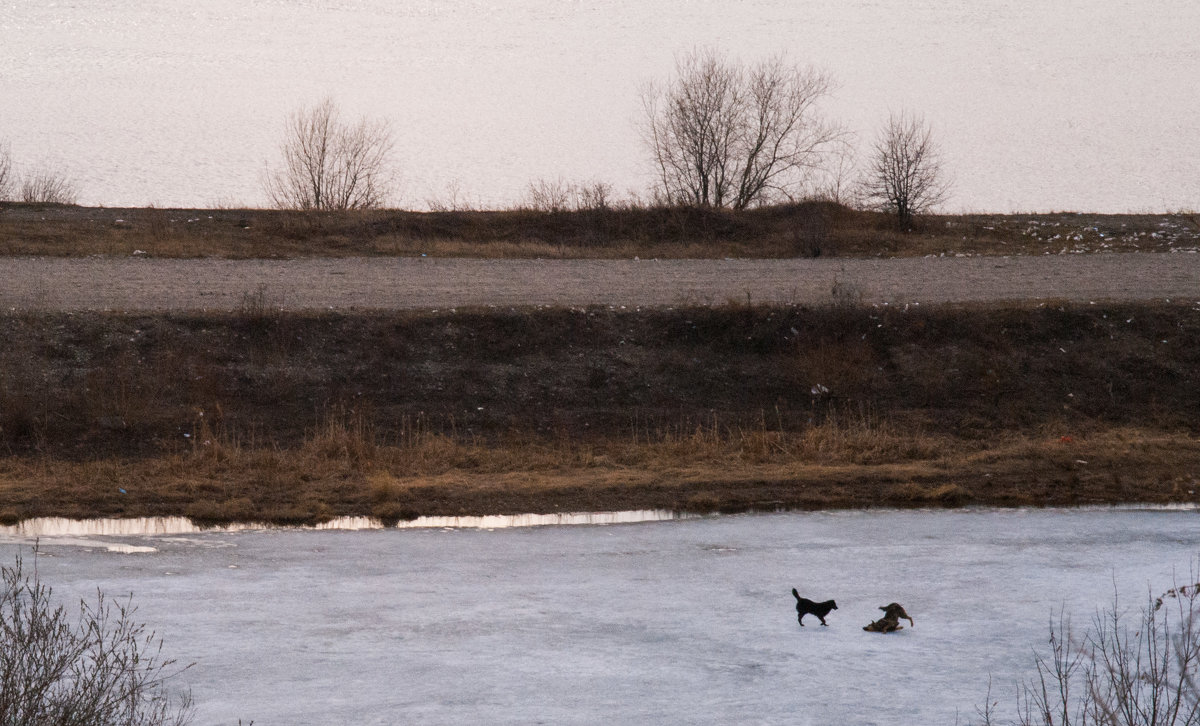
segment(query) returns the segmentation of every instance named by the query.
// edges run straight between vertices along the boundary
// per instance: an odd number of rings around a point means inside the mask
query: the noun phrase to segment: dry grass
[[[809,202],[742,211],[682,208],[628,208],[549,212],[530,210],[413,212],[394,210],[362,210],[350,212],[307,212],[243,209],[114,209],[38,204],[0,203],[0,255],[119,256],[266,258],[306,256],[388,256],[596,258],[642,258],[897,256],[952,254],[1035,254],[1069,252],[1195,249],[1200,242],[1200,218],[1193,214],[1133,215],[954,215],[921,218],[911,232],[899,233],[893,219],[880,213],[856,211],[827,202]]]
[[[215,442],[186,453],[148,458],[72,462],[23,457],[0,459],[0,521],[11,522],[34,516],[121,516],[186,515],[200,522],[265,521],[283,524],[314,523],[343,515],[369,515],[391,522],[418,516],[659,508],[700,512],[779,508],[898,507],[1198,502],[1195,472],[1200,460],[1200,442],[1195,437],[1125,428],[1107,430],[1071,442],[1015,436],[993,444],[964,447],[953,439],[895,435],[887,454],[860,433],[829,423],[804,434],[774,437],[767,451],[744,457],[756,437],[701,437],[635,444],[628,440],[590,442],[587,446],[520,444],[485,446],[450,442],[438,436],[400,446],[381,446],[352,429],[321,431],[297,450],[255,449]]]
[[[343,314],[284,313],[251,301],[241,313],[157,315],[23,313],[0,315],[0,453],[85,458],[173,454],[212,434],[253,447],[265,445],[294,449],[333,420],[362,420],[383,447],[431,436],[489,445],[506,441],[620,439],[663,446],[708,437],[742,440],[746,458],[776,449],[829,446],[815,432],[806,440],[776,440],[776,434],[797,434],[830,420],[866,423],[838,431],[869,430],[868,439],[889,455],[888,427],[940,431],[963,441],[1053,424],[1072,436],[1096,426],[1131,425],[1174,431],[1200,421],[1200,314],[1186,305],[1100,305],[1051,307],[882,309],[733,306],[621,312],[605,309]]]
[[[477,514],[658,507],[702,511],[771,507],[892,506],[1192,501],[1200,457],[1200,312],[1186,305],[1100,305],[1049,307],[933,307],[903,311],[836,305],[820,308],[738,306],[621,312],[604,309],[345,314],[285,314],[251,298],[241,313],[204,315],[10,314],[0,320],[0,517],[183,514],[211,522],[244,519],[307,523],[343,514],[371,514],[389,520],[425,514]]]

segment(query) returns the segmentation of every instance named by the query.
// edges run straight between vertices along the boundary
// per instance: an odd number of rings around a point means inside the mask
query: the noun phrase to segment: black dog
[[[796,607],[800,626],[804,627],[803,616],[810,614],[816,616],[820,621],[821,625],[826,626],[825,617],[832,610],[838,609],[835,601],[831,600],[820,602],[815,602],[807,599],[800,596],[797,590],[793,587],[792,592],[797,601]]]

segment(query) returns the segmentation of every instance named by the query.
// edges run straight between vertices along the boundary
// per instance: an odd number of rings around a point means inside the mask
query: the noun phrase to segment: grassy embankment
[[[814,202],[744,211],[651,208],[601,209],[554,213],[527,210],[438,212],[372,211],[341,213],[306,213],[271,210],[116,209],[0,203],[0,256],[25,255],[71,256],[144,254],[161,257],[255,257],[411,255],[497,257],[682,258],[686,257],[913,256],[932,254],[1029,254],[1113,251],[1166,251],[1197,247],[1200,237],[1200,216],[1193,214],[1135,215],[961,215],[926,217],[911,234],[898,233],[891,217],[879,213],[855,211],[829,203]]]
[[[745,508],[1061,504],[1198,501],[1196,475],[1200,468],[1200,311],[1186,305],[1096,305],[987,308],[725,307],[621,312],[604,309],[354,314],[286,314],[257,308],[228,314],[172,315],[8,313],[0,320],[0,521],[44,515],[113,516],[185,514],[202,521],[312,522],[343,514],[370,514],[389,520],[425,514],[517,513],[662,507],[704,512]]]
[[[769,507],[831,507],[1194,501],[1196,497],[1199,313],[1185,306],[1127,305],[881,310],[832,305],[815,309],[748,307],[630,312],[608,310],[306,315],[271,312],[248,301],[248,309],[224,315],[5,314],[0,322],[0,521],[43,515],[94,516],[185,514],[203,521],[311,522],[342,514],[372,514],[387,520],[424,514],[508,513],[658,507],[703,511]],[[1011,254],[1187,249],[1196,247],[1200,224],[1193,215],[981,215],[928,218],[914,233],[898,234],[885,216],[812,203],[736,213],[708,210],[633,209],[548,214],[535,211],[312,214],[255,210],[108,209],[0,203],[0,255],[119,255],[260,257],[338,255],[663,257]]]

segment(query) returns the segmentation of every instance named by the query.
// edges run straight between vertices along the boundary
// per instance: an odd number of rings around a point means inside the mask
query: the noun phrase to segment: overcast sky
[[[288,111],[330,95],[347,114],[385,118],[393,124],[404,182],[396,203],[415,208],[448,196],[490,206],[516,203],[531,180],[604,181],[618,189],[644,192],[652,180],[637,127],[640,84],[669,75],[676,54],[705,44],[750,62],[776,52],[827,69],[840,84],[823,109],[854,132],[862,150],[891,110],[921,111],[935,127],[955,182],[947,211],[1158,211],[1200,207],[1200,42],[1200,3],[1189,1],[985,0],[967,5],[950,0],[724,0],[718,1],[562,0],[427,0],[400,4],[391,0],[173,0],[42,2],[0,2],[0,138],[22,169],[53,167],[77,181],[83,203],[111,205],[264,204],[261,171],[274,157]]]

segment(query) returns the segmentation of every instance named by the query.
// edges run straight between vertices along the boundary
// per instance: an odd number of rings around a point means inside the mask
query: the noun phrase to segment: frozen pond
[[[168,654],[196,665],[183,676],[199,704],[197,723],[320,724],[598,723],[947,724],[972,718],[991,678],[1002,707],[1012,706],[1016,682],[1030,671],[1032,649],[1045,643],[1049,618],[1062,607],[1081,627],[1119,591],[1125,605],[1137,609],[1148,595],[1185,582],[1200,550],[1200,517],[1194,510],[1060,510],[802,513],[724,517],[610,526],[338,531],[269,530],[150,536],[42,538],[41,577],[62,596],[85,596],[99,587],[112,595],[133,592],[140,617],[164,637]],[[837,599],[829,628],[796,626],[792,586],[812,599]],[[916,626],[886,637],[861,630],[890,600],[904,604]],[[0,544],[0,556],[9,562],[20,545],[11,535]],[[109,551],[121,544],[132,554]]]

